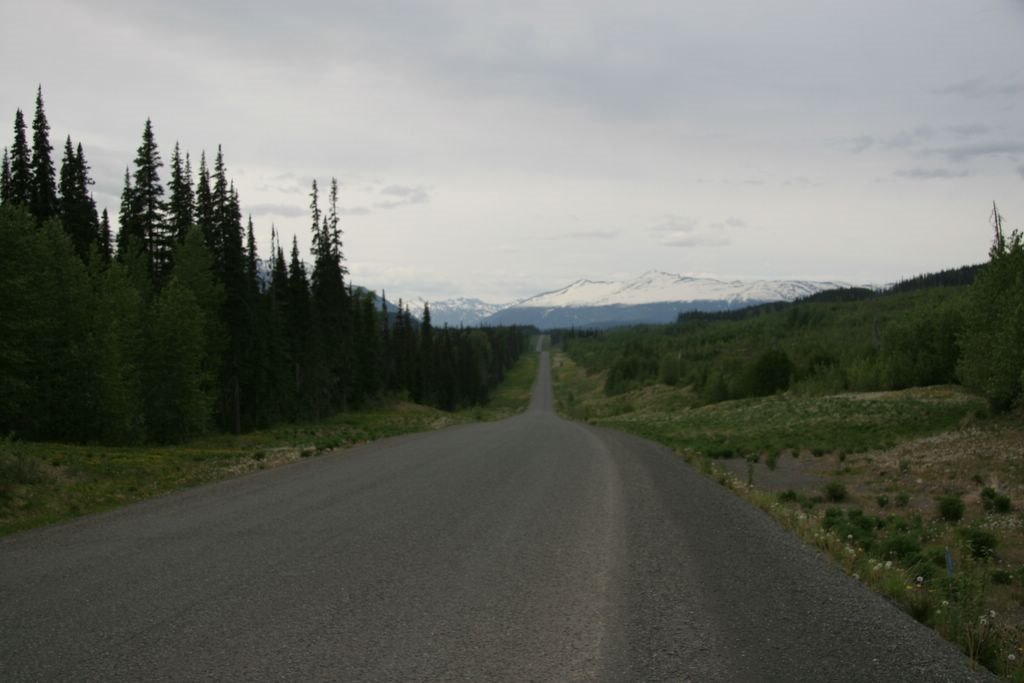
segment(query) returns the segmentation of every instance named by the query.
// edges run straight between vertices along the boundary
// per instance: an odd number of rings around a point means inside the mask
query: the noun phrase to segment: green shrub
[[[897,493],[895,501],[897,507],[904,508],[908,506],[910,501],[910,496],[906,492],[902,492]]]
[[[879,508],[886,508],[889,502],[889,497],[885,494],[877,496],[876,501]]]
[[[799,498],[799,494],[792,489],[788,489],[778,494],[778,498],[779,502],[785,503],[792,502],[797,502]]]
[[[1007,513],[1011,511],[1012,505],[1008,496],[999,493],[994,489],[990,487],[985,487],[981,493],[981,499],[984,510],[988,512]]]
[[[903,561],[914,558],[920,554],[921,550],[920,544],[913,534],[905,533],[898,533],[887,538],[881,545],[879,550],[882,557]]]
[[[769,350],[761,355],[750,370],[747,377],[749,394],[755,396],[768,396],[788,389],[794,369],[793,364],[785,352],[780,350]]]
[[[962,519],[964,511],[964,504],[959,495],[945,495],[938,499],[938,507],[941,518],[948,522],[957,522]]]
[[[832,502],[841,502],[847,499],[847,491],[845,486],[842,482],[832,481],[827,484],[824,491],[826,499]]]
[[[976,528],[960,529],[960,534],[968,546],[973,557],[980,559],[986,559],[992,557],[998,544],[998,539],[995,534],[987,530]]]

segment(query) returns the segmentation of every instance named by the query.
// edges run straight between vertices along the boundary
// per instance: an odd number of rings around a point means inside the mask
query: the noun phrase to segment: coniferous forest
[[[287,421],[317,420],[392,395],[448,410],[483,403],[527,345],[523,329],[434,329],[427,308],[419,321],[402,305],[390,313],[384,300],[355,286],[347,277],[335,179],[323,194],[314,180],[310,192],[311,261],[306,262],[293,235],[290,241],[275,232],[267,259],[259,256],[251,217],[246,218],[220,147],[210,163],[201,151],[196,171],[191,154],[175,145],[165,166],[151,121],[146,120],[136,155],[126,169],[115,235],[107,209],[98,210],[90,189],[93,182],[82,145],[66,137],[58,169],[40,88],[30,128],[20,108],[14,115],[13,139],[3,152],[0,196],[0,433],[35,439],[109,443],[178,442],[216,428],[236,433]]]

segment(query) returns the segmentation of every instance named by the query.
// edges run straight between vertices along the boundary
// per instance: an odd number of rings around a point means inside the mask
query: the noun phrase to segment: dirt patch
[[[749,476],[755,488],[773,492],[792,490],[803,493],[820,492],[829,479],[809,465],[809,459],[813,456],[794,457],[790,455],[785,455],[778,458],[773,468],[762,460],[751,465],[743,458],[718,459],[715,463],[717,467],[731,473],[740,481],[747,482]]]

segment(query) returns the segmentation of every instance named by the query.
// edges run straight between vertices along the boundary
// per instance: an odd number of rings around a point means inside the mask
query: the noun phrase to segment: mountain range
[[[431,320],[435,326],[514,325],[534,325],[541,329],[564,327],[580,327],[601,328],[633,324],[674,322],[680,313],[691,311],[724,311],[771,302],[796,300],[822,291],[851,286],[845,283],[786,280],[727,281],[711,278],[686,276],[650,270],[637,278],[621,282],[580,280],[560,289],[543,293],[505,305],[489,304],[478,299],[454,299],[430,302]]]

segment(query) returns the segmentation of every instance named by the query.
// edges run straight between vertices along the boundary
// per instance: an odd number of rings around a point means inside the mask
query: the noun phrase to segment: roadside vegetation
[[[858,290],[835,292],[798,302],[726,314],[682,316],[676,325],[629,328],[599,334],[571,330],[555,336],[554,381],[557,407],[566,416],[634,433],[669,445],[700,470],[761,507],[808,542],[826,552],[851,575],[882,594],[962,648],[976,662],[1012,681],[1024,681],[1024,411],[1021,396],[1024,364],[1024,251],[1019,233],[1006,235],[994,210],[995,237],[989,264],[916,279],[883,293]]]
[[[410,433],[428,431],[466,422],[502,419],[526,409],[537,370],[537,354],[526,352],[507,373],[503,382],[493,391],[487,404],[456,411],[446,411],[397,399],[387,400],[317,422],[290,424],[239,435],[221,434],[202,437],[177,445],[122,447],[0,440],[0,535],[105,510],[191,486],[293,462],[378,439]]]

